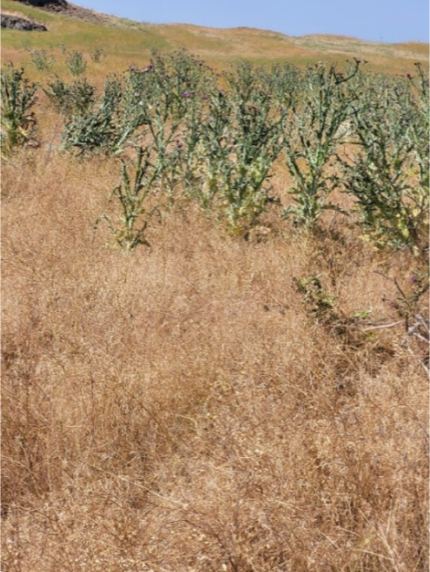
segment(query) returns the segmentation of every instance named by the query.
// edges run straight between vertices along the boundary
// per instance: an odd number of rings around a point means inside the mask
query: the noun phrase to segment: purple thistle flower
[[[409,79],[412,79],[412,77],[411,73],[407,72],[409,73],[406,73],[406,77]]]
[[[201,99],[206,100],[208,99],[208,95],[206,94],[202,94],[201,97]]]
[[[183,142],[179,139],[176,141],[176,145],[178,149],[180,149],[184,146]]]
[[[191,93],[187,91],[186,91],[181,94],[183,98],[189,98],[191,95]]]
[[[361,63],[361,58],[354,58],[354,59],[357,64]]]
[[[418,280],[416,276],[415,275],[411,275],[409,279],[410,279],[410,282],[414,284],[418,282]]]
[[[154,68],[154,67],[151,63],[147,65],[142,71],[142,73],[144,73],[152,71]]]

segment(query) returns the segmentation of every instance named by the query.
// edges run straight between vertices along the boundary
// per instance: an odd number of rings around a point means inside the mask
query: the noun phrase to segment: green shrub
[[[288,191],[295,203],[285,208],[282,214],[283,218],[293,215],[296,224],[311,228],[315,228],[322,213],[327,209],[341,210],[329,200],[329,196],[338,185],[338,181],[330,171],[330,167],[336,156],[339,147],[346,139],[348,121],[351,113],[353,97],[347,88],[347,84],[357,74],[360,63],[358,59],[353,67],[347,69],[346,75],[338,71],[335,64],[328,67],[324,64],[318,64],[308,69],[304,78],[304,91],[299,98],[293,101],[286,128],[285,145],[285,153],[288,169],[294,182],[293,187]]]
[[[411,247],[417,254],[427,247],[429,197],[428,192],[428,102],[423,91],[422,97],[418,102],[416,91],[409,79],[393,79],[388,83],[375,82],[361,91],[358,101],[354,105],[352,114],[357,152],[347,160],[339,160],[342,167],[342,182],[346,191],[356,199],[354,210],[359,214],[359,221],[364,231],[364,238],[371,241],[380,249],[387,246],[395,248]]]
[[[67,84],[57,76],[54,80],[47,84],[47,88],[43,88],[51,103],[55,108],[67,116],[73,114],[85,115],[92,107],[95,103],[96,99],[96,90],[94,86],[90,84],[86,78],[76,80],[71,84]]]
[[[134,177],[130,178],[126,162],[122,159],[121,182],[112,190],[111,199],[116,199],[119,204],[120,212],[116,220],[105,214],[97,219],[96,226],[100,220],[105,220],[114,237],[116,243],[125,251],[130,252],[140,245],[150,246],[145,235],[152,217],[160,212],[158,206],[151,207],[147,206],[149,197],[154,194],[154,185],[159,175],[150,162],[151,149],[138,147]]]
[[[4,67],[1,71],[1,124],[2,130],[1,134],[2,152],[8,155],[14,147],[23,145],[28,142],[35,132],[37,123],[32,108],[36,101],[36,97],[37,85],[24,77],[24,68],[17,69],[11,64]]]
[[[283,124],[285,117],[285,108],[281,108],[273,102],[270,92],[259,77],[258,72],[250,64],[242,63],[231,73],[225,77],[229,89],[212,89],[208,96],[208,103],[204,113],[199,119],[199,129],[196,128],[192,138],[193,148],[192,158],[187,167],[186,182],[188,194],[196,199],[207,212],[215,212],[217,217],[225,221],[230,232],[247,237],[251,228],[256,225],[261,215],[277,199],[271,194],[270,177],[270,170],[282,147]]]
[[[77,76],[81,75],[85,72],[87,67],[87,63],[82,53],[75,50],[70,53],[66,59],[66,65],[70,72],[73,76]]]

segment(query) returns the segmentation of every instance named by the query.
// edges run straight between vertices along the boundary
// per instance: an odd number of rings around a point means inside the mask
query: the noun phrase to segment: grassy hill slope
[[[87,52],[102,47],[109,56],[109,68],[115,71],[147,57],[153,48],[169,51],[184,47],[214,65],[224,65],[234,60],[245,58],[260,64],[277,61],[289,61],[297,65],[307,65],[322,60],[343,62],[346,58],[361,57],[369,60],[369,68],[386,73],[406,73],[416,61],[428,65],[428,44],[418,43],[389,44],[369,42],[347,37],[320,35],[293,37],[270,31],[247,28],[224,29],[208,28],[186,24],[164,25],[154,25],[136,22],[111,16],[98,15],[91,11],[86,11],[86,20],[63,14],[52,13],[21,4],[12,0],[3,0],[2,12],[25,16],[45,24],[48,28],[48,33],[27,33],[5,29],[2,33],[2,60],[16,62],[21,59],[23,46],[35,49],[46,49],[63,44],[68,48]]]

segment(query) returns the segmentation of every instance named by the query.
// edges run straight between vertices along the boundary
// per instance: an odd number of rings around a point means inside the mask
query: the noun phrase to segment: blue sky
[[[380,42],[429,41],[429,0],[295,0],[290,2],[286,0],[154,0],[145,2],[133,0],[73,0],[73,3],[105,13],[149,23],[186,23],[221,28],[244,26],[271,30],[294,36],[317,33],[353,36],[362,39]]]

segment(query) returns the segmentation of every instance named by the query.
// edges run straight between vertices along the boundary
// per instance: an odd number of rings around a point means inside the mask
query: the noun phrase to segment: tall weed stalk
[[[11,64],[1,69],[1,137],[2,153],[6,155],[10,154],[13,148],[23,145],[31,139],[35,132],[37,123],[34,112],[32,109],[36,102],[37,85],[24,76],[25,72],[23,68],[18,69]]]
[[[322,213],[326,210],[342,210],[329,199],[331,193],[338,185],[338,181],[329,170],[336,156],[339,146],[347,140],[348,132],[348,122],[351,114],[352,98],[345,85],[355,76],[359,68],[360,63],[357,59],[354,65],[346,70],[346,75],[338,71],[335,65],[318,64],[308,69],[304,79],[304,92],[301,98],[293,102],[286,129],[285,144],[286,163],[294,183],[289,192],[295,202],[283,210],[282,217],[293,216],[296,224],[310,228],[315,228]]]

